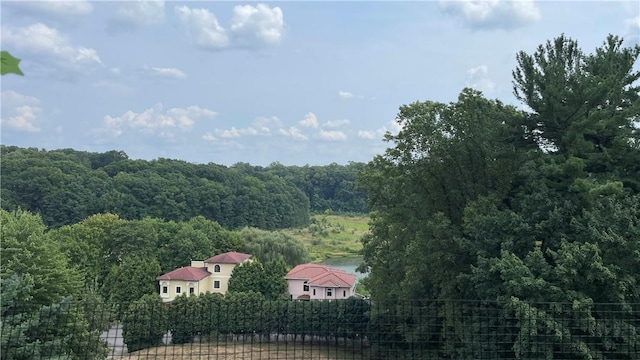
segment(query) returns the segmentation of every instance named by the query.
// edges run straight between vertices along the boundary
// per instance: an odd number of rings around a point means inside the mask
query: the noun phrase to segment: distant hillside
[[[361,163],[339,165],[292,167],[275,163],[267,167],[259,167],[241,163],[228,167],[215,164],[194,164],[183,161],[160,158],[152,161],[130,159],[123,151],[96,153],[65,149],[51,151],[0,145],[2,178],[0,195],[2,209],[13,210],[19,208],[40,214],[48,226],[57,227],[78,222],[93,214],[108,212],[115,213],[125,219],[160,218],[167,220],[184,221],[200,215],[215,221],[228,228],[238,228],[246,226],[268,229],[299,227],[308,225],[310,212],[320,212],[330,209],[335,212],[366,212],[366,194],[355,190],[355,181],[358,172],[365,166]]]

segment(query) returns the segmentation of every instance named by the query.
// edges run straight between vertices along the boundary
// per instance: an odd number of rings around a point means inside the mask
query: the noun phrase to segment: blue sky
[[[517,51],[533,52],[538,45],[563,33],[577,40],[585,52],[591,52],[611,33],[625,37],[628,44],[640,42],[640,6],[638,2],[518,1],[481,1],[229,2],[119,1],[115,2],[55,1],[43,2],[1,1],[2,47],[20,59],[26,77],[2,76],[1,144],[50,149],[67,148],[90,151],[124,150],[131,158],[154,159],[160,157],[227,165],[242,162],[265,166],[276,161],[286,165],[323,165],[331,163],[368,162],[387,147],[382,140],[384,132],[398,130],[393,120],[400,106],[419,100],[452,102],[466,85],[480,90],[488,97],[519,105],[512,95],[511,76]]]

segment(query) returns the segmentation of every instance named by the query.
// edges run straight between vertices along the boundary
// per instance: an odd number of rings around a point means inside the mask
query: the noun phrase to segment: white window
[[[309,284],[308,286],[307,281],[305,281],[303,285],[303,291],[309,291]]]
[[[168,292],[168,288],[167,286],[163,286],[162,288],[162,292],[163,294],[167,294]]]
[[[176,286],[176,294],[180,294],[181,292],[181,288],[180,286]]]
[[[332,297],[332,290],[331,288],[327,288],[327,297]]]
[[[216,280],[214,282],[214,287],[215,289],[219,289],[220,287],[220,281]]]
[[[190,287],[189,289],[189,293],[190,295],[194,295],[195,294],[195,290],[194,287]]]
[[[220,265],[217,265],[217,263],[214,267],[214,272],[219,273],[220,271]]]
[[[343,290],[343,297],[346,297],[346,290]]]

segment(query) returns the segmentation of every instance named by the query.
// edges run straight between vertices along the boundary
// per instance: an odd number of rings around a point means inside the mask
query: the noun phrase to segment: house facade
[[[168,302],[173,301],[176,297],[186,293],[190,295],[199,295],[207,292],[218,293],[224,295],[228,289],[228,283],[234,268],[240,264],[251,260],[252,255],[235,252],[229,252],[220,254],[203,261],[192,261],[190,266],[179,268],[157,277],[160,287],[160,295],[164,302]]]
[[[342,270],[318,264],[307,263],[298,265],[288,272],[285,278],[288,284],[288,289],[291,299],[298,300],[330,300],[345,299],[355,295],[356,275],[348,273]]]

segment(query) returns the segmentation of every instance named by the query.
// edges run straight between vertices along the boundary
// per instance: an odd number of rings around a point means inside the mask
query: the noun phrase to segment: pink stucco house
[[[348,273],[342,270],[333,268],[318,264],[307,263],[298,265],[288,272],[285,278],[288,283],[288,289],[291,299],[306,300],[326,300],[345,299],[355,295],[355,291],[356,275]]]

